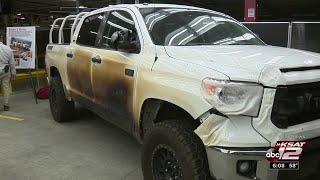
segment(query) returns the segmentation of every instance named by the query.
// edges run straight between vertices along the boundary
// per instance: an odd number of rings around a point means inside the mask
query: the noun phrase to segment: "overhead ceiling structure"
[[[41,15],[64,15],[71,14],[75,12],[76,12],[76,0],[49,0],[51,1],[45,0],[15,0],[15,9],[16,13],[28,14]],[[79,4],[81,9],[83,9],[86,7],[90,9],[91,8],[97,8],[105,6],[107,6],[110,4],[114,4],[115,1],[109,0],[80,0]]]
[[[316,21],[320,21],[320,1],[318,0],[258,0],[258,6],[259,13],[258,11],[259,20],[269,20],[287,21],[300,20],[304,21],[309,20]]]
[[[257,0],[258,6],[258,21],[279,21],[302,20],[320,20],[320,0]],[[13,0],[15,3],[15,9],[16,13],[52,16],[62,16],[76,12],[75,8],[76,6],[76,0]],[[202,7],[224,12],[240,20],[243,20],[244,12],[244,0],[170,0],[140,0],[140,3],[146,2],[150,3],[154,2],[159,3],[165,3],[184,4]],[[107,6],[110,4],[116,4],[116,2],[129,3],[134,3],[136,0],[80,0],[80,7],[93,8],[98,8]]]
[[[305,20],[313,20],[320,21],[320,0],[257,0],[258,8],[258,21],[282,21]],[[161,2],[166,3],[185,4],[198,6],[223,12],[232,16],[241,21],[243,20],[244,16],[244,5],[245,0],[183,0],[151,0],[147,2]]]

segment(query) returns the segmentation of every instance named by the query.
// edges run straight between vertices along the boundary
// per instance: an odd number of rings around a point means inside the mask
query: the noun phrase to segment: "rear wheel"
[[[68,100],[65,95],[63,86],[60,77],[52,77],[50,82],[49,95],[49,99],[51,112],[53,117],[56,122],[65,122],[70,121],[73,119],[75,112],[74,114],[75,109],[74,102],[72,101],[68,101]]]
[[[201,140],[193,131],[190,124],[179,120],[171,120],[169,121],[165,121],[157,124],[147,133],[142,150],[142,167],[144,179],[149,180],[207,180],[212,179],[210,174],[206,152],[203,144]]]

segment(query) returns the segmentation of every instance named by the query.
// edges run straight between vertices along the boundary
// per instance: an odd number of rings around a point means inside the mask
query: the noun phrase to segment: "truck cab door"
[[[99,29],[102,23],[104,17],[104,13],[92,15],[84,19],[78,34],[77,40],[72,42],[69,49],[67,51],[67,72],[69,83],[71,95],[75,100],[84,105],[94,101],[94,95],[92,87],[91,76],[91,66],[92,58],[95,57],[94,52],[97,44],[98,34]]]
[[[123,30],[125,29],[137,32],[133,18],[135,16],[132,12],[125,10],[115,10],[108,13],[108,18],[102,33],[99,43],[99,47],[96,51],[98,62],[92,62],[92,78],[93,90],[95,98],[95,101],[100,107],[101,112],[105,118],[121,128],[129,132],[132,132],[133,124],[133,113],[134,109],[133,105],[137,72],[138,59],[141,59],[140,51],[135,53],[117,51],[111,41],[111,37],[114,32]],[[138,34],[137,37],[139,40]]]

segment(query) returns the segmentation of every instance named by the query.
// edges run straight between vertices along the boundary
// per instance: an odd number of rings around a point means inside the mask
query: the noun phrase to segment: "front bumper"
[[[269,170],[270,163],[265,156],[268,148],[252,148],[248,149],[240,148],[232,148],[210,147],[206,147],[210,170],[212,176],[219,180],[247,180],[251,179],[262,180],[277,180],[278,170]],[[255,177],[248,177],[241,175],[237,172],[237,162],[243,160],[251,160],[257,162],[256,166]]]

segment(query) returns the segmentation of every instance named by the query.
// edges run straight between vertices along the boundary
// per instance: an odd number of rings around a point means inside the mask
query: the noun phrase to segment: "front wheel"
[[[146,180],[211,180],[212,178],[210,174],[206,152],[203,144],[201,140],[185,122],[177,120],[171,120],[156,124],[147,134],[143,144],[142,153],[142,167],[144,178]]]
[[[56,122],[64,122],[73,120],[75,108],[74,103],[73,101],[68,101],[68,100],[65,95],[63,86],[60,77],[52,77],[50,82],[49,91],[49,99],[51,112],[53,117]]]

